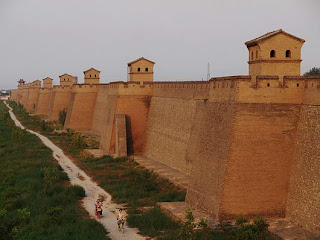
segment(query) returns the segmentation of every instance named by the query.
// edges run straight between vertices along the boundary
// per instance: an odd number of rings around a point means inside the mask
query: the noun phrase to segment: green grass
[[[105,230],[102,225],[89,218],[88,214],[81,206],[79,200],[84,197],[84,191],[82,187],[69,185],[68,177],[53,158],[51,150],[44,146],[37,137],[25,131],[15,127],[8,114],[7,109],[1,101],[0,104],[0,215],[0,239],[39,239],[43,240],[48,239],[107,239]]]
[[[128,224],[135,227],[139,228],[141,233],[148,236],[153,237],[160,236],[164,239],[170,239],[170,237],[177,237],[180,227],[179,223],[174,222],[160,211],[159,207],[155,207],[148,211],[141,214],[139,211],[138,214],[130,214],[128,220]]]

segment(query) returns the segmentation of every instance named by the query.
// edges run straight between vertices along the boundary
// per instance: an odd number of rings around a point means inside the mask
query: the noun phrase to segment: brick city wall
[[[26,108],[28,100],[29,90],[29,88],[25,87],[22,91],[21,104]]]
[[[130,153],[138,154],[142,154],[144,147],[145,131],[152,91],[152,85],[142,85],[136,82],[131,82],[127,83],[121,82],[113,83],[102,85],[98,93],[92,120],[92,131],[100,136],[100,148],[109,154],[115,154],[115,121],[114,114],[126,114],[127,126],[130,129],[130,134],[128,134],[128,145]]]
[[[52,89],[40,89],[39,91],[39,95],[38,100],[36,105],[36,109],[35,114],[40,115],[47,115],[49,110],[50,103],[52,91]]]
[[[48,114],[48,118],[51,120],[55,120],[56,122],[59,118],[59,114],[61,110],[67,109],[70,103],[72,90],[71,87],[67,86],[54,86],[52,92],[51,96],[49,109]]]
[[[292,163],[294,146],[296,134],[296,128],[299,117],[300,105],[272,104],[253,104],[237,103],[232,122],[232,135],[230,139],[230,143],[229,155],[226,162],[226,171],[224,177],[224,182],[220,204],[219,217],[223,219],[234,218],[241,214],[249,216],[255,215],[281,217],[285,217],[285,207]]]
[[[164,97],[152,97],[147,129],[146,145],[144,155],[184,173],[190,174],[191,165],[186,160],[186,154],[192,127],[192,120],[193,120],[196,108],[196,102],[191,99],[170,98]]]
[[[76,84],[72,86],[72,92],[69,104],[68,106],[66,119],[64,127],[72,129],[76,131],[90,131],[92,127],[92,123],[94,112],[97,96],[99,88],[99,85],[80,84]]]
[[[288,198],[287,203],[286,215],[291,221],[312,231],[320,234],[320,185],[320,147],[318,143],[320,140],[320,106],[309,105],[301,106],[301,111],[300,118],[297,130],[297,141],[295,149],[295,155],[293,161],[293,166]]]
[[[11,99],[13,101],[18,101],[18,89],[15,89],[11,90],[10,100]]]
[[[39,88],[33,88],[33,87],[29,89],[28,97],[26,102],[26,106],[25,106],[28,111],[33,112],[36,110],[36,106],[38,102],[39,92]]]
[[[234,111],[234,104],[226,103],[202,101],[198,101],[195,108],[196,108],[195,116],[192,120],[192,128],[187,151],[187,161],[192,165],[190,177],[191,177],[191,184],[187,191],[186,202],[191,206],[208,213],[216,218],[218,217],[220,201],[223,184],[226,165],[226,161],[229,155],[230,145],[230,139],[232,132],[232,122]]]

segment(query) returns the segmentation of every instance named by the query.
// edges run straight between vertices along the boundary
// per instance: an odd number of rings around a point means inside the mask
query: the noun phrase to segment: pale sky
[[[320,67],[320,0],[171,0],[0,0],[0,89],[16,88],[17,82],[21,77],[28,82],[47,77],[54,78],[54,84],[58,84],[58,76],[67,73],[78,76],[79,82],[83,83],[83,71],[93,67],[101,71],[101,82],[127,81],[127,63],[142,56],[155,62],[155,81],[200,80],[207,78],[207,63],[210,62],[211,76],[248,75],[248,52],[244,42],[264,34],[281,28],[289,33],[306,40],[302,50],[302,73],[315,66]]]

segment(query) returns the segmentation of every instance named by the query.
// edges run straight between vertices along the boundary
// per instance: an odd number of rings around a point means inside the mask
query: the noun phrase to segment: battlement
[[[53,91],[56,92],[67,92],[72,90],[72,87],[67,85],[66,86],[58,85],[54,85],[53,87]]]
[[[194,99],[208,99],[209,95],[210,86],[210,82],[208,81],[180,81],[178,82],[154,82],[153,85],[154,89],[154,93],[153,96],[158,97],[169,97],[173,98]]]
[[[53,90],[49,88],[42,88],[38,90],[41,92],[39,93],[43,93],[50,92]]]
[[[82,92],[98,92],[99,88],[100,88],[99,84],[74,84],[71,86],[72,90],[73,93]]]
[[[310,93],[309,88],[314,89],[320,88],[320,77],[292,76],[284,76],[282,81],[281,77],[273,75],[257,75],[255,81],[251,81],[251,76],[238,76],[215,78],[210,79],[210,101],[217,102],[231,101],[235,102],[256,103],[275,103],[298,104],[304,104],[306,99],[308,99],[308,104],[313,103],[317,105],[320,101],[316,100],[315,96],[309,97]],[[312,95],[315,95],[314,90]],[[319,92],[319,98],[320,96],[320,90]]]

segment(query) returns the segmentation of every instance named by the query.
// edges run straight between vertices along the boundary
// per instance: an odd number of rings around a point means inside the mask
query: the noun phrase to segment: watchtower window
[[[251,60],[253,60],[253,50],[251,53]]]
[[[145,68],[145,71],[148,72],[148,68]]]
[[[265,86],[270,87],[270,83],[266,83],[268,84]]]
[[[296,86],[299,87],[299,83],[297,83]]]
[[[140,68],[137,68],[137,71],[140,72]]]
[[[91,77],[91,74],[88,76]]]
[[[291,58],[291,51],[290,50],[286,50],[285,54],[286,58]]]
[[[95,76],[96,78],[96,73]]]
[[[276,53],[275,50],[271,50],[270,53],[270,58],[275,58],[276,57]]]

